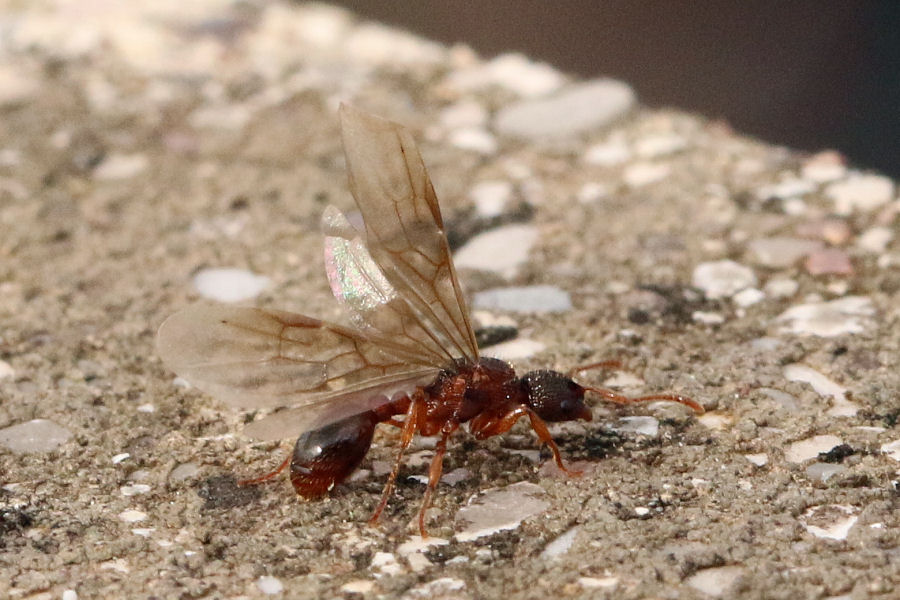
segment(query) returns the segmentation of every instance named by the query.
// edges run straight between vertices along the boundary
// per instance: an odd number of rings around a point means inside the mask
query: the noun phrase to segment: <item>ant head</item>
[[[527,402],[530,408],[544,420],[550,422],[569,421],[579,419],[590,421],[593,415],[583,401],[586,389],[578,384],[568,377],[558,372],[546,370],[527,372],[520,380],[527,396]]]

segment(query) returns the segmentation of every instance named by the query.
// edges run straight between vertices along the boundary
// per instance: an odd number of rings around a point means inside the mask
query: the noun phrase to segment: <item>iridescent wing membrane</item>
[[[323,220],[326,236],[326,267],[335,296],[353,311],[363,328],[356,330],[289,312],[223,305],[197,305],[173,315],[161,325],[157,340],[158,353],[172,370],[206,392],[236,407],[252,409],[291,406],[247,426],[244,431],[255,438],[276,439],[298,434],[375,407],[430,380],[456,358],[477,359],[477,351],[465,304],[452,264],[437,202],[429,178],[410,134],[400,126],[343,106],[340,114],[352,191],[366,223],[365,243],[338,211],[329,208]]]

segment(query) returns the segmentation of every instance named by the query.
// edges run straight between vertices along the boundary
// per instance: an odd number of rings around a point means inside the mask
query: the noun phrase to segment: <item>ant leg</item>
[[[443,458],[446,452],[448,439],[455,429],[455,426],[452,430],[442,432],[442,436],[436,445],[436,451],[430,466],[429,473],[429,479],[418,515],[418,522],[421,536],[423,539],[428,537],[425,526],[425,518],[427,509],[430,507],[434,491],[440,480],[443,468]]]
[[[541,442],[547,444],[553,453],[554,459],[558,467],[569,476],[580,476],[582,472],[568,469],[564,464],[558,446],[552,438],[545,422],[530,408],[524,407],[529,418],[533,429]]]
[[[421,392],[413,397],[406,414],[406,419],[402,427],[400,446],[395,463],[385,485],[381,499],[369,521],[369,525],[374,526],[377,522],[387,503],[391,495],[395,481],[398,475],[401,464],[403,453],[410,444],[416,429],[417,421],[416,415],[420,404],[417,400],[422,399]]]
[[[620,404],[629,404],[641,402],[656,401],[668,401],[680,403],[691,408],[698,414],[702,414],[706,411],[699,403],[688,397],[676,394],[656,394],[633,398],[615,392],[607,389],[586,387],[587,390],[597,393],[605,400]]]
[[[275,470],[264,475],[249,479],[239,480],[237,483],[238,486],[243,486],[256,485],[267,481],[273,478],[282,472],[290,462],[292,457],[292,452],[289,452],[287,457],[285,459]]]
[[[611,370],[612,369],[621,369],[623,366],[621,361],[616,359],[611,359],[583,365],[577,366],[567,371],[566,376],[570,378],[579,373],[585,371],[595,369]]]

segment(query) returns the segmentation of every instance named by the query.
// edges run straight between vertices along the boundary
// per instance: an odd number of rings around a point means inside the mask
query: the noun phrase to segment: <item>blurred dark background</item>
[[[466,42],[487,58],[508,51],[518,51],[585,78],[607,74],[632,84],[643,102],[651,106],[671,106],[726,120],[737,130],[771,142],[809,151],[833,148],[845,153],[851,163],[900,177],[900,0],[802,0],[760,2],[661,0],[582,0],[558,2],[547,0],[501,0],[478,2],[459,0],[357,0],[335,2],[366,17],[401,27],[445,43]]]

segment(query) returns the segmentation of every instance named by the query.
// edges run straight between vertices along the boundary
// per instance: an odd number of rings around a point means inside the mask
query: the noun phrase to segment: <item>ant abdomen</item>
[[[290,470],[290,479],[297,493],[307,499],[315,498],[326,494],[336,485],[340,483],[355,470],[367,453],[371,444],[375,427],[379,421],[374,412],[370,411],[348,417],[325,426],[319,429],[305,432],[297,439],[291,461]]]

